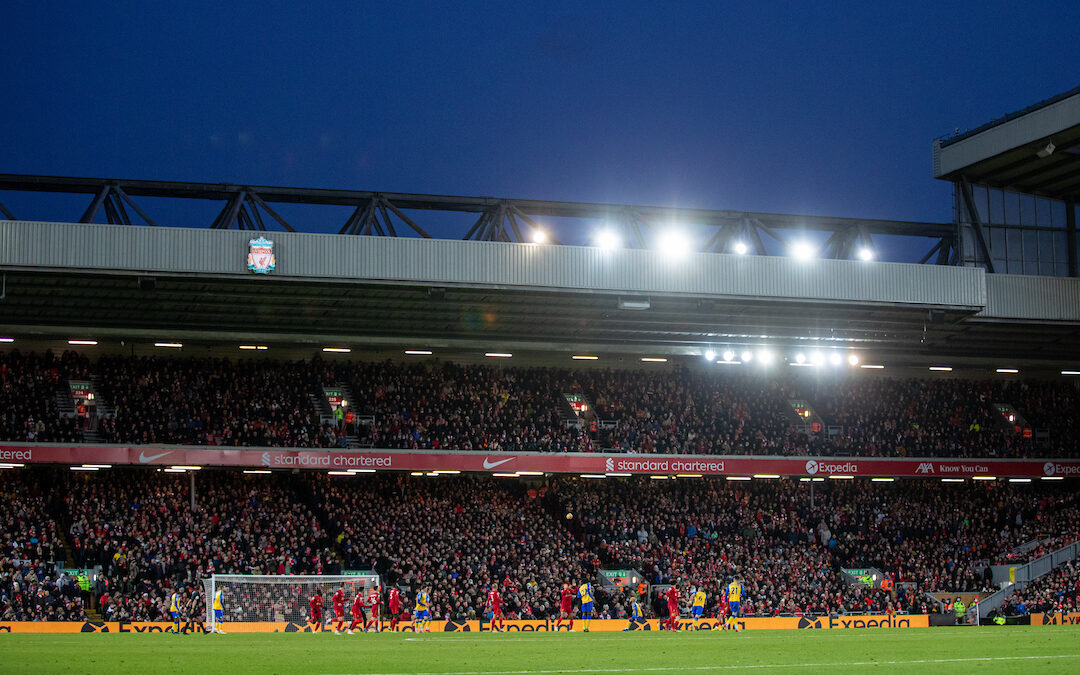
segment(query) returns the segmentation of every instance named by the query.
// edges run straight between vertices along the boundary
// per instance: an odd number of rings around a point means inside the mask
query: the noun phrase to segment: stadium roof
[[[273,235],[279,265],[271,275],[251,274],[245,262],[251,233],[235,231],[0,221],[0,267],[3,271],[0,330],[13,335],[166,340],[470,347],[491,350],[590,350],[627,353],[698,354],[709,348],[746,346],[867,349],[879,354],[1072,360],[1080,353],[1080,282],[1074,279],[989,275],[979,268],[692,253],[674,261],[657,252],[486,242],[277,233]]]
[[[934,176],[941,179],[987,185],[1069,201],[1080,201],[1080,86],[964,133],[934,141]]]

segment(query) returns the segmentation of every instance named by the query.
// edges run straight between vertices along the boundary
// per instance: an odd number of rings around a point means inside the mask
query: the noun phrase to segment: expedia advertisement
[[[925,627],[929,625],[927,615],[858,615],[837,617],[784,617],[742,618],[738,620],[740,628],[749,630],[786,629],[896,628]],[[0,633],[160,633],[172,628],[172,623],[165,622],[0,622]],[[222,629],[229,633],[254,632],[312,632],[315,627],[307,623],[279,622],[260,622],[238,623],[221,623]],[[504,629],[508,632],[540,632],[567,631],[569,627],[565,622],[557,628],[552,620],[504,621]],[[430,625],[431,632],[486,632],[492,630],[488,621],[432,621]],[[627,620],[592,620],[589,631],[621,631],[628,627]],[[659,631],[656,618],[630,623],[630,630]],[[186,622],[181,625],[181,633],[204,633],[203,623]],[[710,630],[718,624],[715,619],[705,619],[696,624],[697,630]],[[682,619],[679,627],[684,630],[695,630],[695,623],[689,619]],[[398,632],[415,632],[411,622],[400,622]],[[1080,614],[1060,615],[1074,617],[1073,623],[1080,623]],[[575,620],[576,630],[580,632],[583,626],[580,620]],[[383,622],[383,631],[388,630],[389,622]],[[325,632],[329,630],[325,625],[321,628]]]
[[[1031,614],[1031,625],[1080,625],[1080,613],[1074,612],[1068,613],[1035,613]]]

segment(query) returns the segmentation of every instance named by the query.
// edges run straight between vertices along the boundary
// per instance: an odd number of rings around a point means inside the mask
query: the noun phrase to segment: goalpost
[[[344,588],[346,595],[345,610],[348,615],[354,595],[360,591],[367,592],[380,585],[378,574],[365,573],[350,575],[229,575],[215,574],[204,580],[207,632],[215,632],[219,629],[214,606],[215,593],[221,590],[223,607],[222,628],[227,631],[229,623],[258,622],[307,624],[309,617],[309,602],[318,588],[323,596],[323,627],[333,620],[332,595],[339,588]]]

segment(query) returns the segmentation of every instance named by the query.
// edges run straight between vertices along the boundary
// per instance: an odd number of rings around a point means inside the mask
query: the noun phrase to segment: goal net
[[[350,575],[215,575],[203,579],[205,598],[207,630],[212,631],[218,628],[217,614],[214,610],[216,593],[221,590],[222,629],[227,630],[230,623],[264,622],[269,623],[293,623],[303,627],[309,620],[309,601],[319,589],[323,598],[323,627],[333,619],[332,596],[337,589],[343,588],[346,596],[345,607],[346,615],[350,617],[353,598],[359,592],[367,593],[380,585],[378,574],[365,574]]]

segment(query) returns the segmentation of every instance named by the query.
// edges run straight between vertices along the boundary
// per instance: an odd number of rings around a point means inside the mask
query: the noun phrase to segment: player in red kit
[[[390,630],[392,631],[396,629],[399,616],[401,612],[400,595],[399,588],[393,587],[389,590],[388,601],[388,610],[390,614]]]
[[[370,609],[371,616],[369,620],[365,625],[365,630],[369,629],[371,625],[375,626],[376,632],[381,632],[380,614],[379,609],[381,602],[381,596],[380,589],[377,585],[369,591],[367,597],[367,602]]]
[[[561,593],[560,602],[560,614],[556,624],[556,629],[561,626],[563,620],[566,619],[569,621],[569,626],[568,631],[573,631],[573,599],[575,596],[575,592],[568,583],[564,583]]]
[[[352,604],[352,611],[353,619],[350,624],[347,632],[351,635],[356,627],[360,625],[362,629],[366,627],[367,620],[365,611],[364,596],[363,588],[360,588],[354,598]]]
[[[713,630],[726,630],[728,626],[727,618],[729,610],[727,599],[725,593],[721,593],[718,601],[716,613],[716,623]]]
[[[335,635],[340,635],[342,630],[345,618],[344,604],[345,600],[345,593],[343,588],[338,588],[331,597],[335,623],[333,631]]]
[[[312,632],[320,632],[322,628],[322,620],[323,600],[321,590],[316,589],[314,596],[309,600],[310,616],[310,622],[312,625]]]
[[[669,630],[678,630],[679,610],[679,602],[681,595],[676,585],[672,584],[669,588],[666,593],[669,615],[667,622],[667,626]]]
[[[491,613],[491,630],[495,632],[495,620],[498,619],[499,625],[498,631],[502,632],[504,627],[504,619],[501,604],[501,598],[499,594],[497,586],[492,586],[487,595],[487,602],[489,610]]]

